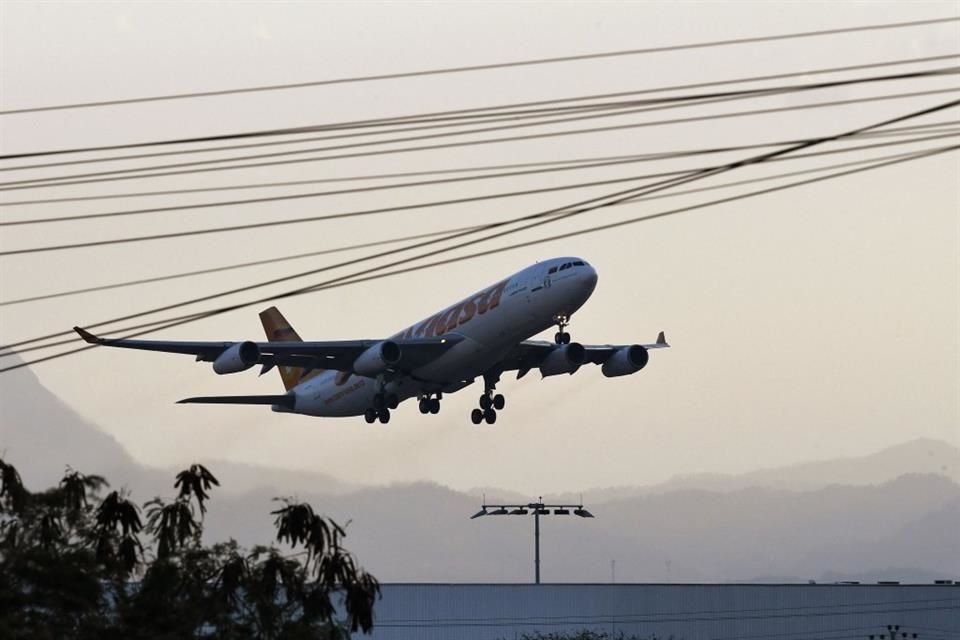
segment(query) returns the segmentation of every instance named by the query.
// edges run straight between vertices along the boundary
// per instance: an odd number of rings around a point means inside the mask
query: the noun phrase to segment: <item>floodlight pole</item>
[[[540,511],[543,507],[541,496],[537,505],[534,511],[535,529],[535,584],[540,584],[540,547],[539,543],[540,531],[540,526],[539,522],[540,516]]]
[[[533,511],[534,522],[535,554],[534,558],[535,570],[535,584],[540,584],[541,580],[540,563],[540,516],[550,514],[549,509],[554,509],[554,515],[569,515],[572,510],[573,514],[583,518],[594,518],[593,514],[584,508],[582,503],[574,505],[568,504],[556,504],[552,505],[544,504],[542,497],[539,497],[538,502],[518,505],[498,504],[487,504],[485,498],[481,510],[472,516],[471,519],[489,515],[526,515]]]

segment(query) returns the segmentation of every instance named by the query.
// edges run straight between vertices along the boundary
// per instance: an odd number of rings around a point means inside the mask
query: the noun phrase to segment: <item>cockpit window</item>
[[[575,266],[585,266],[585,263],[582,261],[574,261],[572,264]]]
[[[557,272],[558,268],[556,267],[552,267],[548,270],[548,274],[552,274]]]
[[[560,266],[559,270],[565,270],[571,268],[572,264],[573,263],[565,263],[561,266]]]

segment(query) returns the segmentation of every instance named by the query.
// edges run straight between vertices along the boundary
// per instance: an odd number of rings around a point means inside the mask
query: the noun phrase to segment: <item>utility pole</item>
[[[582,503],[577,505],[567,504],[544,504],[541,496],[537,502],[522,505],[498,504],[487,504],[485,498],[481,511],[471,516],[471,519],[489,515],[527,515],[532,513],[534,520],[534,554],[535,584],[540,584],[541,580],[540,563],[540,516],[551,515],[568,515],[572,514],[583,518],[594,518],[593,514],[586,510]]]

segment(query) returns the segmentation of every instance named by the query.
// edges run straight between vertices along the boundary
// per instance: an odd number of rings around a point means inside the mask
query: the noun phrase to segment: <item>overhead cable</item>
[[[483,165],[413,171],[406,171],[259,183],[246,182],[232,185],[188,188],[140,192],[133,192],[0,202],[0,207],[132,198],[152,197],[210,192],[272,188],[331,183],[380,180],[394,178],[471,173],[547,166],[548,170],[577,170],[630,162],[644,158],[665,159],[742,150],[797,143],[802,140],[782,141],[687,150],[681,150],[609,156],[587,157],[489,165]],[[934,133],[951,133],[960,120],[950,120],[860,133],[857,138],[889,137],[913,135],[922,130]]]
[[[0,257],[54,251],[71,250],[136,242],[145,242],[290,225],[302,224],[476,202],[616,184],[665,175],[674,175],[683,171],[668,172],[591,181],[432,201],[354,211],[293,218],[274,219],[265,221],[145,235],[7,250],[0,251]],[[198,209],[202,210],[283,201],[290,201],[345,194],[397,188],[433,185],[464,181],[527,175],[534,172],[528,171],[461,178],[452,178],[321,192],[317,192],[182,205],[44,218],[29,218],[0,222],[0,227],[33,225],[173,212]],[[771,162],[845,153],[935,140],[955,136],[957,132],[946,133],[837,149],[798,154],[782,158],[771,158]],[[663,159],[655,157],[643,157],[633,160],[589,166],[585,168]],[[803,142],[803,141],[764,144],[756,146],[765,147]],[[852,136],[844,140],[856,139]]]
[[[617,204],[643,195],[763,162],[807,148],[852,136],[867,131],[921,117],[957,106],[960,100],[948,102],[840,133],[747,158],[651,185],[636,187],[588,199],[568,206],[518,217],[511,220],[484,225],[479,231],[535,220],[529,224],[451,246],[435,249],[417,256],[374,267],[337,279],[240,304],[211,311],[215,315],[253,304],[302,294],[344,279],[364,277],[371,273],[490,240]],[[851,174],[879,167],[908,161],[909,158],[888,161],[758,191],[642,217],[625,222],[612,223],[592,230],[607,229],[644,220],[654,219],[722,203]],[[90,328],[111,324],[197,302],[193,300],[188,303],[180,303],[86,325]],[[418,247],[417,244],[322,268],[326,270],[381,257]],[[65,335],[68,331],[12,343],[0,348],[8,349]],[[939,150],[917,153],[914,158],[924,157],[953,150],[957,147],[947,147]],[[188,319],[178,320],[160,326],[169,327],[198,319],[196,314],[190,314]],[[423,242],[418,246],[432,245],[458,236],[447,237]],[[60,356],[55,355],[5,369],[0,372]],[[457,235],[466,237],[478,231],[468,231]],[[568,233],[550,238],[568,237]],[[79,351],[73,350],[59,355],[66,355]],[[573,235],[592,231],[581,230]],[[522,243],[515,246],[526,246],[531,243]],[[495,254],[505,249],[491,250]]]
[[[915,154],[907,158],[872,164],[868,166],[819,177],[681,208],[599,226],[592,227],[490,249],[466,255],[448,258],[430,263],[397,269],[392,271],[356,277],[345,276],[339,281],[296,290],[282,294],[222,307],[205,312],[190,314],[179,319],[175,319],[142,332],[126,335],[122,338],[131,338],[158,330],[177,326],[266,302],[302,295],[320,290],[335,288],[441,266],[571,237],[598,232],[687,212],[707,207],[836,178],[895,164],[919,159],[960,149],[960,144],[931,151]],[[87,345],[81,347],[1,368],[1,373],[86,351],[100,345]]]
[[[135,286],[222,272],[256,266],[296,260],[358,249],[397,243],[415,239],[455,233],[477,229],[483,225],[474,225],[412,235],[297,254],[277,256],[270,258],[215,267],[96,286],[69,290],[0,302],[0,306],[7,306]],[[901,153],[828,165],[748,179],[723,183],[716,185],[640,197],[629,203],[682,196],[709,191],[815,173],[851,166],[856,166],[884,160],[912,156],[917,152],[901,152]],[[55,343],[34,348],[46,348],[61,343]],[[662,175],[686,173],[677,171]],[[33,349],[22,349],[17,352],[22,353]]]
[[[579,61],[709,48],[871,31],[897,29],[955,22],[960,19],[952,16],[932,19],[905,21],[806,31],[772,35],[747,37],[672,45],[511,61],[347,77],[292,83],[264,85],[250,87],[191,92],[120,99],[79,102],[64,104],[2,109],[0,115],[8,115],[58,110],[134,104],[138,103],[175,100],[303,88],[330,85],[470,72]]]
[[[778,96],[787,93],[795,93],[890,81],[922,79],[958,74],[960,66],[840,80],[700,94],[580,104],[566,106],[494,113],[471,114],[457,117],[435,118],[422,118],[404,122],[399,119],[386,119],[386,123],[402,125],[392,129],[356,131],[331,135],[184,149],[146,152],[116,156],[106,156],[0,167],[1,172],[43,169],[53,167],[132,160],[199,153],[206,153],[344,139],[359,137],[379,136],[435,129],[461,127],[476,123],[485,124],[524,121],[519,127],[531,127],[588,118],[568,118],[550,121],[546,118],[572,112],[595,118],[615,117],[634,113],[690,107],[751,98]],[[355,128],[344,125],[321,130]]]
[[[474,114],[535,106],[542,106],[588,100],[616,98],[691,89],[827,74],[945,60],[960,57],[960,52],[941,55],[920,57],[824,68],[818,68],[784,73],[748,76],[730,79],[662,86],[644,89],[522,102],[517,103],[439,111],[371,119],[308,125],[273,129],[247,131],[182,138],[155,140],[109,145],[67,148],[0,155],[0,160],[16,159],[43,156],[173,145],[181,145],[263,137],[286,136],[336,129],[388,124],[454,115]]]
[[[26,180],[0,182],[0,191],[63,186],[101,182],[231,170],[371,156],[520,141],[659,126],[813,109],[959,92],[960,88],[908,92],[770,108],[615,125],[465,141],[451,142],[394,149],[380,149],[324,156],[316,158],[298,158],[229,166],[205,166],[212,164],[286,155],[330,151],[379,145],[386,142],[367,142],[291,151],[280,154],[259,154],[228,159],[185,162],[130,169],[121,169]],[[431,134],[389,140],[390,144],[458,135],[464,135],[516,127],[516,125],[502,125],[492,128],[481,128],[463,132]],[[187,169],[130,175],[137,172],[180,167],[192,167]]]

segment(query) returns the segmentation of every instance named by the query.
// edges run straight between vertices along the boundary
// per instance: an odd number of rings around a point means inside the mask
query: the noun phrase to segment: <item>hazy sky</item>
[[[427,478],[459,488],[493,484],[533,493],[657,481],[677,473],[732,472],[832,456],[861,454],[921,436],[960,443],[960,162],[956,153],[608,232],[560,241],[401,277],[285,300],[279,306],[306,340],[383,337],[540,258],[573,254],[589,259],[601,276],[596,293],[572,321],[573,338],[584,343],[648,342],[664,329],[674,348],[653,354],[649,367],[637,375],[608,381],[592,366],[571,377],[504,379],[508,406],[494,427],[469,424],[479,387],[447,398],[440,415],[423,417],[407,402],[387,426],[352,420],[277,415],[255,407],[177,406],[175,400],[192,395],[278,393],[280,378],[249,373],[221,377],[187,357],[101,349],[33,367],[44,384],[119,440],[145,464],[177,464],[205,456],[326,471],[350,481],[374,483]],[[0,104],[5,108],[177,93],[544,57],[959,15],[959,3],[321,3],[5,3],[0,4]],[[959,52],[960,28],[955,24],[471,73],[92,109],[0,116],[2,153],[294,126],[633,89]],[[801,138],[843,131],[956,98],[947,94],[841,107],[513,143],[59,188],[7,191],[0,201],[275,181],[648,152]],[[364,218],[183,239],[0,258],[0,300],[411,234],[531,213],[614,190],[607,186]],[[514,179],[9,229],[0,232],[3,249],[356,210],[698,166],[730,155]],[[0,342],[6,343],[331,263],[345,256],[328,256],[133,288],[0,308]],[[64,215],[338,188],[334,185],[0,208],[2,219]],[[904,84],[875,85],[596,121],[608,124],[958,86],[955,77]],[[172,339],[262,339],[257,307],[155,334]],[[554,232],[663,210],[731,194],[723,190],[608,209],[586,219],[547,228]],[[814,166],[796,162],[743,170],[734,180]],[[50,169],[65,174],[97,170],[105,164]],[[871,156],[850,154],[812,162],[838,162]],[[267,292],[319,281],[317,275]],[[957,109],[936,118],[957,119]]]

